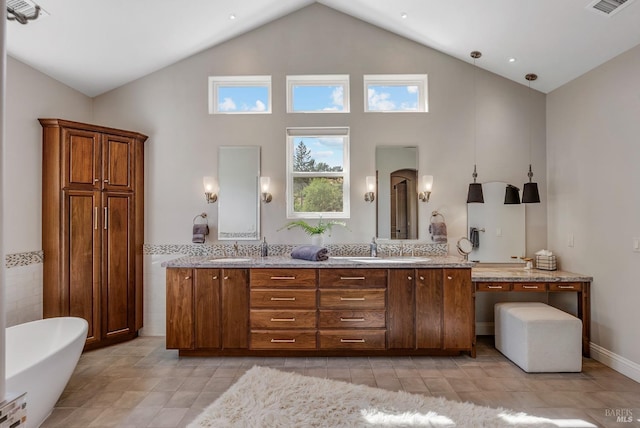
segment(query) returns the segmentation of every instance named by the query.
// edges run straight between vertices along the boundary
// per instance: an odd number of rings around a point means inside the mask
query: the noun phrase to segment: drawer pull
[[[271,339],[270,343],[295,343],[296,341],[296,339]]]
[[[364,276],[358,277],[345,277],[341,276],[340,279],[343,280],[365,280],[365,278]]]
[[[273,301],[296,301],[296,298],[294,297],[271,297],[270,300]]]
[[[224,276],[224,280],[228,280],[229,278],[229,276]]]
[[[191,276],[187,276],[183,279],[187,280],[191,279]]]
[[[421,276],[418,278],[422,281],[425,279],[423,278],[425,277]]]
[[[340,297],[340,300],[343,301],[365,301],[365,297]]]
[[[343,343],[364,343],[366,342],[365,339],[340,339],[340,342]]]
[[[213,280],[217,280],[218,278],[218,276],[213,276],[212,278]]]
[[[536,285],[523,285],[522,287],[525,289],[537,289],[540,287]]]
[[[294,280],[297,278],[294,276],[271,276],[270,279],[273,280]]]
[[[270,321],[273,322],[295,322],[296,320],[296,318],[294,317],[292,318],[271,318]]]
[[[576,288],[572,285],[559,285],[558,288],[563,289],[573,289]]]
[[[494,285],[490,285],[486,288],[493,289],[501,289],[504,287],[500,285],[498,286]]]
[[[340,321],[343,322],[361,322],[365,321],[365,318],[342,318],[341,316]]]
[[[451,276],[447,276],[448,281],[449,280],[452,280],[454,278]]]

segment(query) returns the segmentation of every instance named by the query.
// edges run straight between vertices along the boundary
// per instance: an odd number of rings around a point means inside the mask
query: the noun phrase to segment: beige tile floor
[[[84,353],[70,381],[52,413],[41,427],[122,427],[184,427],[250,368],[256,364],[312,376],[329,378],[392,390],[400,390],[494,407],[504,407],[534,415],[557,419],[559,426],[640,427],[640,384],[591,359],[583,359],[583,373],[527,374],[496,351],[490,337],[479,338],[477,358],[463,357],[280,358],[242,357],[179,358],[176,351],[166,350],[163,337],[140,337],[130,342]],[[616,422],[615,412],[621,415],[632,415],[633,422]]]

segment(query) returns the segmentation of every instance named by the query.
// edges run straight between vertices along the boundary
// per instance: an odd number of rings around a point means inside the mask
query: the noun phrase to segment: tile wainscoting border
[[[44,254],[43,250],[34,251],[19,253],[7,254],[5,258],[5,268],[12,268],[22,266],[26,266],[34,264],[43,263],[44,259]]]

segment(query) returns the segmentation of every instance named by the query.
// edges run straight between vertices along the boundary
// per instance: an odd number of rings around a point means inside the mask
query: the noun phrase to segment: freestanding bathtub
[[[27,428],[38,428],[50,414],[69,380],[77,364],[84,345],[88,329],[88,322],[82,318],[68,317],[57,317],[30,322],[6,328],[6,391],[18,393],[27,392],[26,400],[27,406]]]

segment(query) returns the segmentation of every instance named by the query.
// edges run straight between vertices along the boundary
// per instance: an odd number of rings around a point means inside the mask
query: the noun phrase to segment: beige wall
[[[6,119],[7,123],[5,141],[5,199],[6,207],[4,220],[7,227],[3,238],[6,254],[15,253],[41,250],[41,203],[42,129],[37,119],[43,117],[57,117],[79,121],[92,122],[92,99],[14,59],[9,56],[7,66]]]
[[[549,246],[559,254],[563,268],[593,275],[591,331],[593,342],[601,348],[595,355],[640,381],[640,344],[636,329],[640,322],[640,312],[637,307],[640,300],[640,253],[632,250],[633,237],[640,237],[640,167],[640,45],[549,94],[547,102],[547,145],[549,192],[548,237]],[[574,236],[574,247],[567,246],[569,234]]]
[[[420,238],[428,241],[427,225],[431,210],[439,209],[446,217],[452,250],[457,239],[466,234],[466,190],[472,174],[474,130],[473,66],[318,4],[314,4],[274,22],[96,98],[94,106],[94,120],[104,125],[132,129],[148,134],[146,173],[146,242],[151,244],[190,243],[192,218],[204,210],[209,214],[210,224],[215,224],[218,205],[206,205],[203,194],[202,175],[217,175],[217,150],[220,145],[260,145],[262,149],[262,173],[272,178],[274,201],[262,209],[262,232],[271,243],[303,242],[308,238],[296,231],[276,231],[287,221],[285,210],[285,128],[291,126],[316,126],[349,125],[351,130],[351,219],[347,220],[351,232],[336,229],[329,242],[368,242],[375,231],[375,206],[364,201],[365,176],[375,174],[375,145],[415,145],[419,147],[419,174],[433,174],[435,179],[431,202],[420,204]],[[480,181],[502,180],[521,186],[527,180],[529,108],[532,104],[533,162],[543,204],[527,206],[529,254],[546,246],[545,115],[545,96],[533,90],[531,105],[527,87],[478,69],[478,164]],[[428,73],[430,113],[424,114],[363,114],[363,73]],[[350,74],[352,114],[286,114],[285,109],[285,75],[290,74]],[[209,75],[235,75],[269,74],[273,80],[273,115],[208,115],[207,80]]]

